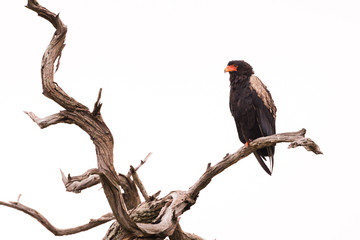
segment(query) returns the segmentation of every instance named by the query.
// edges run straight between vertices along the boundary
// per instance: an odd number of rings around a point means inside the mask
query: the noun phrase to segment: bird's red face
[[[232,72],[237,71],[238,66],[234,64],[235,65],[229,65],[225,68],[224,72]]]

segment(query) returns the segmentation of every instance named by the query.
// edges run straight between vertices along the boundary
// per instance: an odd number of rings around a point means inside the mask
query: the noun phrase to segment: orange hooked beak
[[[224,70],[224,72],[230,72],[237,71],[237,66],[233,65],[229,65],[231,66],[227,66]]]

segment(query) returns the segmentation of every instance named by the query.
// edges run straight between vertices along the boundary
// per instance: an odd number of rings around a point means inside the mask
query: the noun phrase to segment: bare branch
[[[311,151],[315,153],[316,154],[323,154],[320,149],[318,145],[309,138],[302,138],[304,139],[299,139],[291,143],[288,147],[289,148],[294,148],[299,146],[303,146],[307,151]]]
[[[144,234],[128,216],[125,204],[119,185],[119,178],[115,170],[113,163],[113,138],[110,131],[104,122],[99,111],[95,117],[88,108],[71,97],[66,94],[54,81],[54,63],[60,56],[63,49],[67,31],[67,27],[62,22],[59,16],[55,14],[43,7],[35,0],[28,0],[27,7],[37,13],[41,17],[49,21],[56,29],[51,41],[42,58],[41,74],[43,90],[43,94],[57,103],[67,110],[62,112],[66,117],[66,122],[75,124],[89,134],[96,148],[98,168],[101,173],[100,180],[105,194],[116,219],[126,230],[137,236],[144,236]],[[55,115],[52,119],[51,124],[34,117],[32,119],[41,123],[40,127],[44,127],[64,121],[64,118],[59,119],[59,115]],[[101,108],[97,107],[98,111]]]
[[[17,205],[20,201],[20,197],[21,199],[22,194],[19,194],[18,198],[17,199],[17,203],[16,201]]]
[[[24,111],[41,129],[45,128],[51,125],[54,125],[60,123],[70,123],[68,124],[74,123],[63,114],[65,112],[60,112],[49,116],[44,118],[40,118],[38,117],[33,113]]]
[[[83,174],[78,176],[70,176],[69,173],[67,177],[60,168],[60,171],[62,176],[62,180],[64,184],[67,191],[76,193],[80,193],[84,189],[88,188],[100,183],[100,176],[102,173],[96,168],[90,169]],[[135,185],[131,180],[122,174],[118,174],[118,180],[120,185],[124,191],[123,195],[127,208],[128,209],[132,209],[136,207],[140,203],[140,199]]]
[[[206,187],[214,177],[229,167],[258,149],[268,146],[271,146],[283,142],[299,143],[303,146],[317,154],[321,153],[316,143],[307,138],[304,137],[306,131],[303,129],[297,132],[287,133],[283,133],[257,139],[251,142],[249,146],[240,148],[238,151],[232,154],[227,154],[223,160],[213,166],[212,167],[209,163],[205,172],[195,184],[186,191],[174,191],[172,192],[162,199],[158,200],[156,199],[152,202],[143,203],[130,215],[141,215],[141,212],[146,212],[151,210],[151,204],[161,203],[161,202],[165,203],[155,220],[150,223],[136,223],[143,231],[156,235],[167,234],[171,236],[174,232],[178,223],[178,217],[184,212],[188,210],[195,202],[200,191]],[[143,204],[148,204],[149,206],[142,209],[145,205]]]
[[[152,154],[152,152],[149,152],[144,159],[145,160],[141,160],[139,165],[135,168],[133,169],[136,171],[138,171],[141,166],[143,166]],[[127,175],[127,177],[130,177],[131,175],[131,171],[129,171]]]
[[[50,98],[69,111],[80,110],[88,111],[88,108],[69,96],[53,81],[54,77],[54,64],[57,59],[61,56],[61,53],[65,45],[64,43],[66,38],[67,28],[63,23],[58,15],[55,14],[43,7],[35,0],[28,0],[28,3],[26,7],[38,13],[39,16],[49,21],[56,29],[52,39],[42,58],[41,75],[42,79],[43,93],[46,97]]]
[[[202,175],[200,179],[188,190],[189,198],[195,199],[200,191],[208,185],[213,177],[220,173],[227,168],[259,149],[266,147],[275,145],[276,143],[287,142],[291,142],[290,146],[292,147],[303,146],[307,151],[312,151],[316,154],[322,154],[318,145],[310,139],[305,137],[306,130],[303,129],[297,132],[282,133],[256,139],[250,143],[248,147],[243,146],[236,152],[232,154],[227,154],[222,161],[213,166],[208,165],[206,172]]]
[[[133,166],[130,166],[130,171],[132,175],[134,181],[136,185],[139,189],[143,196],[146,201],[149,200],[149,196],[143,184],[138,175]]]
[[[65,186],[66,190],[66,191],[70,192],[79,193],[84,189],[91,187],[100,183],[100,174],[101,174],[98,169],[91,169],[79,176],[75,176],[71,177],[69,173],[68,177],[67,178],[60,168],[60,171],[62,176],[62,180]]]
[[[6,202],[0,201],[0,205],[3,205],[23,212],[29,215],[34,218],[38,221],[46,228],[55,235],[57,236],[61,236],[75,234],[80,232],[89,230],[90,229],[105,223],[109,221],[114,219],[113,213],[109,213],[104,215],[97,219],[92,219],[86,224],[76,227],[65,229],[61,229],[57,228],[50,223],[44,216],[37,211],[18,202]]]
[[[140,164],[135,168],[132,166],[130,166],[130,169],[126,177],[129,178],[132,176],[135,184],[139,189],[143,196],[146,201],[148,201],[150,198],[151,200],[157,197],[155,196],[154,198],[154,195],[149,197],[149,196],[144,186],[137,173],[137,170],[143,165],[144,165],[149,158],[151,156],[152,152],[149,152],[145,158],[143,159],[145,160],[141,160]]]

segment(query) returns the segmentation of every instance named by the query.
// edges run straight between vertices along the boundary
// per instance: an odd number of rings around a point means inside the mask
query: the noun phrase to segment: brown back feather
[[[267,88],[261,81],[259,78],[254,75],[251,75],[250,80],[250,88],[255,91],[256,91],[257,94],[263,102],[266,107],[267,107],[274,118],[275,120],[276,118],[276,112],[277,110],[273,100],[270,93]]]

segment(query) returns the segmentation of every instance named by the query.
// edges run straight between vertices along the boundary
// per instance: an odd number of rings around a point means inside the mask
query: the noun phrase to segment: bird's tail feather
[[[271,176],[272,174],[274,159],[273,161],[273,156],[272,154],[268,154],[270,155],[269,160],[270,158],[270,170],[269,168],[265,162],[265,157],[261,156],[256,152],[254,152],[254,154],[256,158],[261,166],[265,171],[266,172]]]
[[[267,147],[268,154],[270,162],[270,167],[271,173],[273,172],[274,162],[274,151],[272,151],[276,149],[269,147]]]

